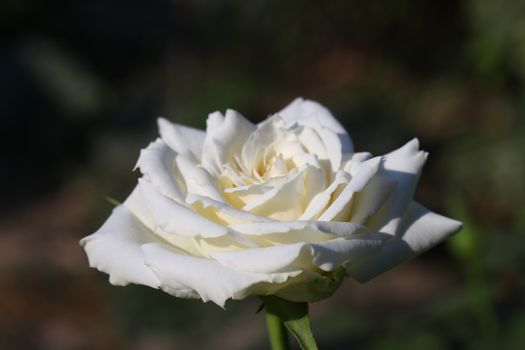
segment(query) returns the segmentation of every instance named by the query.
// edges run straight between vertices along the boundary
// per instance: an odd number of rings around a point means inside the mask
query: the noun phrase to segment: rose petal
[[[348,222],[330,222],[308,221],[286,221],[284,222],[276,221],[274,222],[242,223],[230,225],[231,229],[242,234],[246,237],[248,237],[264,246],[291,244],[301,242],[316,243],[320,243],[339,238],[355,238],[355,234],[368,234],[368,229],[361,225]]]
[[[309,127],[304,126],[299,135],[299,137],[304,146],[308,151],[310,153],[316,154],[321,159],[327,159],[330,161],[331,169],[333,172],[337,171],[340,167],[343,154],[342,151],[342,144],[337,134],[333,131],[320,124]],[[314,119],[310,124],[315,124]]]
[[[237,167],[231,163],[225,163],[223,166],[222,173],[219,178],[222,188],[228,188],[238,186],[244,186],[248,182],[249,184],[250,179],[245,175],[239,171]]]
[[[233,208],[227,204],[210,199],[211,198],[195,195],[189,195],[186,200],[188,204],[192,205],[200,214],[215,222],[227,225],[245,222],[252,222],[256,223],[261,222],[272,222],[276,221],[267,217],[257,215]]]
[[[368,218],[377,213],[385,204],[387,200],[395,191],[397,182],[379,171],[369,182],[362,191],[356,193],[352,199],[353,203],[350,215],[349,221],[356,223],[362,224],[366,223]]]
[[[144,258],[140,247],[143,243],[158,242],[159,240],[143,226],[141,222],[123,206],[117,206],[113,211],[111,215],[99,230],[93,234],[82,239],[80,243],[86,251],[90,266],[95,268],[110,275],[110,282],[115,285],[126,285],[130,283],[140,284],[156,288],[160,286],[160,281],[153,272],[153,271],[144,264]]]
[[[340,167],[343,156],[343,145],[337,133],[329,129],[324,127],[319,127],[318,131],[325,145],[332,168],[333,172],[337,171]]]
[[[303,242],[292,244],[259,248],[248,249],[232,252],[222,252],[213,254],[212,257],[224,266],[235,269],[257,273],[272,273],[287,272],[304,268],[309,269],[313,269],[311,253],[311,249],[309,245]]]
[[[139,184],[138,186],[144,202],[154,219],[155,224],[154,229],[160,228],[166,233],[184,237],[218,237],[229,233],[227,228],[209,220],[190,209],[178,203],[159,193],[146,181],[139,179]]]
[[[356,237],[356,235],[372,235],[369,231],[365,226],[358,224],[350,222],[326,221],[311,221],[310,224],[314,226],[318,230],[325,233],[334,235],[341,238],[352,239]],[[387,235],[380,235],[384,237]]]
[[[365,226],[349,222],[338,222],[308,221],[275,221],[271,222],[252,222],[233,224],[229,226],[236,231],[248,235],[253,235],[257,236],[273,234],[280,234],[293,235],[292,232],[296,231],[300,232],[304,230],[313,230],[322,233],[326,236],[324,240],[340,237],[349,238],[356,233],[368,233],[368,230]],[[304,239],[299,239],[298,241],[310,242],[310,240]]]
[[[411,202],[406,215],[399,230],[399,237],[393,237],[385,243],[382,249],[375,254],[365,259],[349,265],[347,269],[348,274],[358,281],[363,283],[380,274],[402,263],[431,248],[461,229],[462,224],[457,221],[437,214],[432,212],[426,208],[415,202]]]
[[[177,248],[198,256],[202,256],[198,245],[193,237],[187,237],[175,235],[166,231],[156,223],[156,218],[153,214],[150,207],[147,205],[143,190],[140,185],[141,179],[138,184],[123,204],[150,232],[168,242]]]
[[[284,126],[284,121],[279,117],[271,117],[259,124],[258,124],[256,129],[247,139],[242,148],[241,155],[239,159],[239,165],[243,170],[245,174],[251,173],[252,169],[256,169],[258,165],[262,160],[265,151],[271,147],[276,142],[284,141],[289,133]]]
[[[186,189],[175,161],[176,153],[161,140],[158,139],[140,152],[140,156],[137,162],[136,167],[140,168],[141,173],[153,184],[158,191],[176,201],[180,203],[184,202]]]
[[[326,207],[330,201],[333,195],[341,189],[343,185],[347,185],[349,181],[349,175],[342,171],[336,173],[334,181],[323,191],[319,193],[312,198],[304,212],[297,220],[311,220],[316,218]]]
[[[353,195],[356,192],[362,191],[375,175],[378,171],[382,158],[380,157],[375,157],[361,163],[356,171],[356,173],[351,179],[348,184],[333,202],[319,218],[320,221],[345,221],[349,218]]]
[[[158,236],[162,238],[173,246],[189,254],[200,257],[209,257],[212,252],[225,250],[233,250],[257,247],[261,245],[222,225],[220,220],[215,220],[214,216],[204,216],[202,210],[195,210],[181,206],[158,193],[145,181],[140,180],[137,188],[126,201],[124,205],[131,209],[133,213],[137,212],[137,217]],[[184,220],[179,222],[176,220]]]
[[[324,272],[323,274],[310,271],[306,271],[298,277],[293,279],[282,288],[274,292],[274,295],[293,302],[315,302],[329,297],[338,289],[344,278],[345,269],[339,269],[329,273]]]
[[[343,167],[343,170],[348,173],[352,176],[355,176],[356,173],[359,168],[359,165],[365,161],[373,157],[370,153],[366,152],[357,152],[355,153],[354,153],[350,156],[346,156],[345,159],[345,163]]]
[[[189,127],[173,123],[164,118],[158,118],[158,122],[159,132],[163,141],[173,150],[178,153],[190,153],[198,159],[201,159],[202,150],[202,146],[206,135],[204,131]]]
[[[380,171],[381,175],[396,183],[395,190],[378,212],[367,220],[367,226],[372,230],[386,233],[394,235],[411,201],[423,166],[427,158],[427,153],[419,150],[419,143],[417,139],[413,139],[402,147],[384,156],[385,160]]]
[[[297,98],[277,114],[286,120],[291,121],[297,121],[300,125],[304,125],[312,127],[315,129],[317,125],[323,125],[337,134],[338,137],[341,142],[342,152],[345,153],[351,153],[353,150],[353,146],[350,137],[346,131],[341,125],[333,116],[330,111],[318,103],[313,101]]]
[[[196,291],[205,302],[210,300],[222,307],[228,298],[241,299],[257,290],[258,284],[269,283],[267,290],[276,289],[290,278],[297,275],[301,271],[275,274],[262,274],[252,273],[241,270],[231,269],[220,264],[214,260],[198,258],[182,254],[162,244],[153,243],[142,246],[147,265],[153,270],[162,283],[161,288],[170,294],[172,290],[177,290],[177,285],[185,285]]]
[[[327,271],[332,271],[342,264],[355,259],[360,259],[379,250],[383,243],[383,236],[366,234],[348,238],[339,238],[319,243],[311,243],[303,242],[260,248],[247,249],[238,251],[216,253],[211,256],[224,265],[236,269],[259,273],[270,273],[285,272],[296,269],[314,270],[318,268]]]
[[[301,242],[320,243],[338,237],[330,232],[321,232],[314,223],[306,221],[287,221],[283,222],[277,221],[276,222],[258,223],[241,223],[228,226],[233,230],[240,233],[245,237],[249,237],[254,241],[263,246],[267,246],[291,244]]]
[[[282,176],[271,178],[267,181],[259,183],[254,183],[252,184],[226,188],[223,190],[225,197],[232,203],[236,206],[243,206],[255,199],[268,192],[277,188],[280,188],[284,185],[289,182],[292,174],[288,173],[288,174]]]
[[[268,167],[266,174],[266,177],[270,179],[272,178],[284,176],[288,171],[288,169],[285,161],[281,153],[275,157],[269,162]]]
[[[353,238],[347,239],[342,238],[316,244],[312,244],[312,249],[313,263],[324,271],[333,271],[343,264],[350,261],[359,260],[376,252],[383,246],[384,236],[372,234],[368,234],[366,235],[357,235]]]
[[[303,204],[303,199],[305,195],[304,180],[304,175],[309,166],[306,166],[295,174],[289,177],[287,182],[279,185],[254,198],[245,205],[242,209],[249,212],[257,215],[264,216],[279,220],[293,220],[299,217],[304,210]]]
[[[230,162],[234,160],[234,154],[240,153],[242,146],[250,135],[257,128],[240,114],[233,110],[227,110],[224,118],[221,113],[217,112],[210,114],[207,123],[206,137],[204,141],[202,158],[202,164],[208,171],[217,176],[221,174],[222,164]]]
[[[309,154],[314,154],[320,159],[331,159],[328,151],[323,139],[322,139],[319,131],[322,127],[320,124],[317,128],[303,127],[301,129],[298,133],[299,140],[300,140],[303,146]],[[332,133],[336,140],[338,140],[336,134]],[[341,154],[339,151],[339,159],[341,158]],[[337,161],[337,159],[334,160]]]
[[[188,194],[194,194],[208,197],[217,201],[226,202],[222,194],[222,191],[218,188],[217,179],[212,176],[206,169],[199,165],[190,157],[185,154],[181,154],[176,157],[176,165],[182,176],[186,185]]]

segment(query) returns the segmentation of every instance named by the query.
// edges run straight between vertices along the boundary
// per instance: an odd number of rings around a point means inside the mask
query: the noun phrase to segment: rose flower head
[[[420,150],[417,138],[387,155],[374,157],[367,152],[355,152],[349,135],[326,108],[315,102],[298,98],[281,111],[255,125],[233,110],[209,114],[206,131],[171,123],[165,119],[159,119],[160,137],[141,152],[137,165],[142,175],[130,196],[116,208],[98,231],[81,240],[91,266],[108,274],[113,285],[140,284],[160,289],[177,297],[198,298],[224,306],[226,299],[241,299],[251,295],[273,295],[292,301],[314,301],[328,297],[336,290],[344,276],[350,276],[360,282],[364,282],[425,251],[460,229],[460,222],[435,214],[412,199],[427,153]]]

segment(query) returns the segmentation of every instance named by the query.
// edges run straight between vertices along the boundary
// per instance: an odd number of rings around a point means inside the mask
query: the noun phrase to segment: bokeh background
[[[161,115],[181,123],[203,128],[208,112],[234,108],[256,123],[300,95],[328,106],[350,132],[358,150],[384,154],[416,136],[430,155],[415,197],[437,212],[465,221],[462,233],[424,255],[389,272],[362,286],[348,279],[331,299],[312,305],[313,328],[322,349],[525,349],[525,2],[505,0],[421,1],[167,1],[113,0],[68,1],[4,0],[0,4],[0,348],[49,350],[106,349],[158,350],[171,349],[268,349],[263,314],[255,314],[259,304],[256,299],[227,303],[227,312],[212,304],[193,300],[180,300],[143,286],[112,287],[106,276],[90,268],[77,240],[99,228],[112,209],[105,196],[124,200],[140,175],[132,171],[141,148],[157,136],[156,117]]]

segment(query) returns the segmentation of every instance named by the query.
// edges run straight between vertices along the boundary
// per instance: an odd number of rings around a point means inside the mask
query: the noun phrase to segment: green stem
[[[290,350],[288,335],[283,323],[280,317],[276,314],[268,311],[266,315],[266,321],[268,332],[269,337],[272,350]]]
[[[267,311],[267,321],[272,347],[273,350],[282,349],[289,349],[288,344],[285,337],[279,332],[283,332],[282,327],[283,325],[295,338],[299,344],[302,350],[318,350],[315,340],[312,333],[308,313],[308,304],[304,302],[293,302],[285,300],[275,296],[261,296]],[[278,338],[277,333],[282,335]]]

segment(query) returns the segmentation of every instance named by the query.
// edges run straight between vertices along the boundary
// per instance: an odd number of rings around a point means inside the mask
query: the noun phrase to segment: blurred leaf
[[[484,236],[483,231],[479,226],[478,228],[474,219],[467,211],[464,205],[462,198],[457,196],[451,196],[448,201],[449,212],[453,215],[452,216],[463,223],[463,227],[460,232],[447,241],[448,247],[455,256],[462,261],[474,259],[479,252],[484,241]]]
[[[525,313],[518,313],[511,321],[508,330],[508,337],[507,337],[509,344],[509,349],[516,349],[516,350],[525,348]]]

